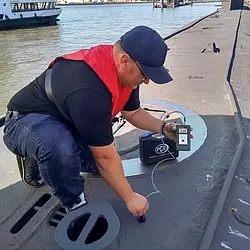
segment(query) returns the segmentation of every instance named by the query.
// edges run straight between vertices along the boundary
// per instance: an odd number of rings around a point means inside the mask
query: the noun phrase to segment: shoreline
[[[127,5],[134,4],[153,4],[153,1],[134,1],[130,2],[101,2],[83,3],[72,2],[68,3],[56,3],[56,6],[69,6],[80,5],[84,5],[89,6],[87,5],[93,6],[98,5],[96,6],[103,5],[124,5],[129,4]],[[223,5],[216,5],[216,3],[222,3],[222,2],[218,0],[219,1],[211,2],[206,2],[201,4],[212,4],[214,3],[215,6],[220,7]],[[175,7],[179,7],[188,6],[192,3],[188,3],[186,4],[181,4]],[[161,4],[158,2],[154,4]],[[154,7],[157,8],[161,8],[159,7]],[[200,4],[202,3],[198,3],[197,4]],[[196,4],[196,3],[194,3],[192,4]]]
[[[57,3],[56,6],[66,6],[83,5],[87,5],[85,6],[90,5],[90,6],[101,5],[109,5],[113,4],[117,5],[124,4],[151,4],[154,2],[152,1],[135,1],[131,2],[104,2],[100,3],[96,2],[92,3],[79,3],[75,2],[75,3],[73,2],[65,4],[67,3]]]

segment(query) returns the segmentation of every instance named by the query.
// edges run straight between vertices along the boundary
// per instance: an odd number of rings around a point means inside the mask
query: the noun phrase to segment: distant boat
[[[34,27],[41,26],[55,25],[58,20],[57,18],[61,13],[61,9],[55,6],[56,4],[56,0],[0,0],[0,30],[8,30],[13,29]]]

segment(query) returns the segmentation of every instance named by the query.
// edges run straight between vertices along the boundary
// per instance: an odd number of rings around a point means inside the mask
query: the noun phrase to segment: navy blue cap
[[[135,61],[139,64],[146,76],[156,83],[162,84],[167,83],[173,80],[169,74],[167,69],[163,66],[166,58],[168,48],[165,42],[159,34],[154,30],[146,26],[137,26],[124,34],[120,39],[122,49]]]

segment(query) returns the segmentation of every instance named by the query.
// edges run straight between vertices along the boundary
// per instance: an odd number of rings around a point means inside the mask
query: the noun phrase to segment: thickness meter
[[[179,151],[190,151],[191,147],[190,142],[190,135],[191,129],[190,125],[176,125],[176,149]]]

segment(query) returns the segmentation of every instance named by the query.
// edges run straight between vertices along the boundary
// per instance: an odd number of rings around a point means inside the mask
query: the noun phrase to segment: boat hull
[[[0,21],[0,31],[5,30],[19,29],[24,28],[28,28],[45,26],[56,25],[58,20],[57,18],[59,15],[60,14],[55,14],[57,15],[45,16],[28,17],[22,18],[11,19]]]

